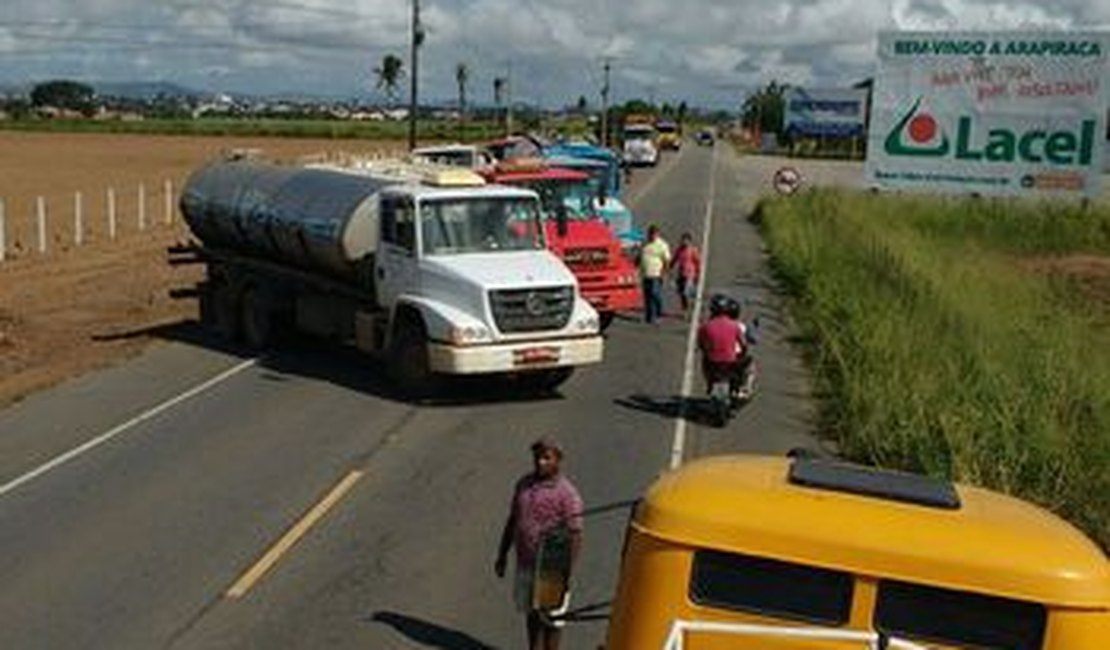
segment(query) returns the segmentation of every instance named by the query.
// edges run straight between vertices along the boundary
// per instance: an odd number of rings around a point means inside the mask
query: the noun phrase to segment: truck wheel
[[[412,397],[423,397],[431,393],[434,387],[434,374],[430,371],[427,346],[427,337],[422,322],[414,318],[406,318],[399,322],[391,345],[389,359],[391,373],[398,387],[406,395]]]
[[[610,326],[614,319],[615,313],[611,311],[599,312],[599,330],[602,332],[606,331]]]
[[[525,392],[541,394],[553,392],[573,375],[574,367],[561,367],[531,372],[521,375],[518,379],[519,384]]]
[[[207,327],[223,341],[232,342],[238,338],[240,322],[235,293],[227,283],[217,283],[208,288],[207,308],[202,305],[202,319]]]
[[[245,292],[241,302],[241,318],[243,338],[246,344],[252,349],[258,351],[264,350],[271,346],[273,339],[273,323],[270,311],[263,295],[257,289],[251,288]]]

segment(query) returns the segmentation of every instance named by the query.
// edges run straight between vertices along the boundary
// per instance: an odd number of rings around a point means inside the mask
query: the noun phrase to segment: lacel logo
[[[934,116],[927,112],[918,112],[923,98],[919,97],[915,103],[899,121],[886,137],[884,148],[889,155],[933,157],[942,157],[949,153],[951,145],[948,135],[939,124]]]
[[[1061,166],[1091,166],[1097,130],[1095,119],[1086,119],[1070,126],[1066,124],[1067,120],[1053,120],[1057,128],[1051,130],[1032,125],[1026,128],[984,127],[989,115],[960,115],[956,117],[955,139],[954,146],[943,126],[930,114],[919,110],[922,99],[920,97],[889,133],[884,146],[887,153],[895,156],[944,157],[950,154],[959,161],[983,161],[993,163],[1028,163]]]

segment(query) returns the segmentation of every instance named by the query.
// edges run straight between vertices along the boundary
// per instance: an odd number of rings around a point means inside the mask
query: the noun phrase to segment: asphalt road
[[[676,460],[735,451],[781,453],[797,445],[814,446],[806,375],[788,343],[790,331],[768,282],[761,243],[746,217],[758,192],[767,188],[767,170],[736,158],[729,149],[686,147],[653,171],[637,171],[629,199],[641,222],[658,222],[673,245],[684,230],[699,240],[708,216],[712,223],[706,286],[733,291],[762,322],[760,393],[725,430],[702,427],[697,402],[702,382],[695,375],[689,396],[682,396],[690,324],[676,314],[657,326],[621,318],[608,334],[604,364],[581,370],[553,399],[507,400],[495,386],[465,386],[449,402],[415,405],[394,399],[377,368],[350,352],[310,345],[256,359],[217,346],[188,324],[160,332],[173,341],[124,366],[82,378],[0,412],[0,646],[6,649],[413,648],[510,648],[523,646],[523,622],[511,605],[511,579],[497,580],[491,568],[513,481],[529,469],[528,443],[544,432],[556,435],[566,446],[565,470],[581,491],[588,507],[584,552],[574,585],[574,605],[602,615],[614,589],[627,505]],[[333,507],[238,598],[227,595],[248,569],[340,483]],[[604,639],[605,620],[572,623],[563,647],[594,648]]]

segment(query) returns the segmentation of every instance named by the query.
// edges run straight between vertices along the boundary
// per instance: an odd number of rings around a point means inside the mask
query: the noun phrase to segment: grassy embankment
[[[1110,548],[1110,276],[1110,206],[1103,204],[1086,210],[1076,205],[984,200],[869,196],[828,190],[763,203],[759,216],[781,278],[796,301],[798,318],[810,347],[819,392],[823,397],[824,425],[848,457],[884,466],[902,468],[986,486],[1040,503],[1081,527],[1105,548]],[[1083,262],[1087,275],[1059,271],[1062,261]]]

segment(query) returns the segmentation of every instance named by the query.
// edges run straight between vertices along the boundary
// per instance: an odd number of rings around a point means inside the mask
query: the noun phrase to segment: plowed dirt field
[[[202,275],[196,265],[170,266],[166,248],[189,240],[188,231],[176,210],[177,193],[192,170],[232,149],[256,149],[267,158],[290,160],[306,155],[398,149],[400,143],[258,138],[219,138],[74,134],[26,134],[0,131],[0,199],[5,223],[6,259],[0,263],[0,406],[58,382],[131,356],[159,339],[145,332],[157,327],[196,318],[196,301],[170,297],[170,290],[191,287]],[[39,196],[45,212],[46,253],[39,252]],[[110,238],[108,189],[115,195],[116,237]],[[82,242],[75,244],[76,193],[80,193]],[[168,213],[166,182],[173,184]]]

